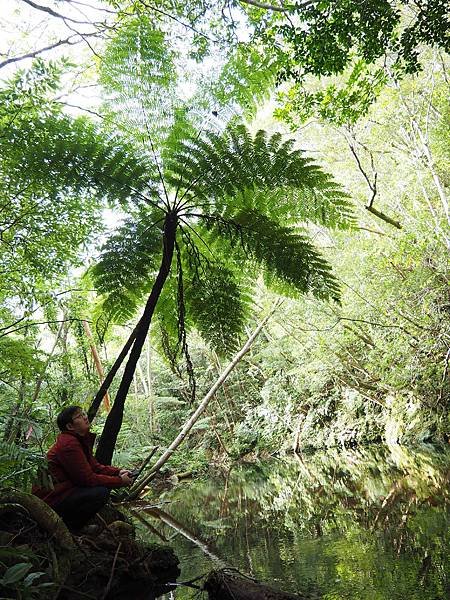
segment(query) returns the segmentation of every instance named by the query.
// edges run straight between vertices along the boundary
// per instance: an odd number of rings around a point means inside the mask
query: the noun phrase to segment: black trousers
[[[55,512],[62,517],[69,529],[78,529],[84,526],[106,503],[110,494],[110,489],[102,486],[97,486],[93,487],[83,487],[75,488],[71,494],[54,507]]]

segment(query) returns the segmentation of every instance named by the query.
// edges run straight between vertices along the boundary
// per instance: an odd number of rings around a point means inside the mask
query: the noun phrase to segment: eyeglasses
[[[83,418],[83,419],[87,417],[87,413],[83,411],[77,414],[72,417],[72,421],[73,421],[78,418]]]

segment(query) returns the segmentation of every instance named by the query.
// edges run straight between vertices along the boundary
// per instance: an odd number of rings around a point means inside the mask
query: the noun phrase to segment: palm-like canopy
[[[267,283],[286,293],[312,293],[322,299],[338,298],[339,288],[329,266],[308,237],[307,223],[318,223],[328,226],[347,227],[351,218],[348,198],[328,175],[278,133],[269,137],[262,130],[252,136],[243,125],[232,122],[225,126],[212,125],[209,94],[195,95],[187,102],[180,100],[173,53],[144,17],[125,26],[111,44],[104,61],[103,81],[110,98],[105,107],[107,134],[85,119],[71,119],[54,110],[37,112],[5,128],[1,141],[6,149],[14,145],[4,162],[5,168],[15,169],[15,180],[33,187],[35,193],[51,194],[55,202],[75,194],[81,197],[93,195],[121,203],[130,216],[107,242],[98,263],[92,270],[94,282],[104,297],[104,308],[114,317],[127,320],[149,293],[144,312],[120,359],[131,351],[112,411],[108,417],[99,446],[101,460],[110,460],[122,419],[124,403],[157,302],[169,340],[175,338],[175,353],[181,345],[186,355],[186,327],[193,325],[222,351],[232,350],[246,317],[249,283],[263,271]],[[175,255],[176,269],[170,269]]]
[[[322,299],[339,298],[338,286],[329,266],[309,238],[305,224],[316,223],[332,226],[348,226],[351,219],[348,198],[327,174],[299,151],[293,149],[293,141],[283,142],[280,133],[269,137],[262,130],[252,137],[243,125],[227,127],[222,133],[205,132],[180,139],[171,147],[166,147],[159,161],[159,168],[139,194],[141,205],[106,244],[100,260],[92,271],[96,285],[105,296],[104,307],[117,319],[129,319],[150,289],[160,262],[161,238],[165,220],[170,216],[176,219],[175,240],[178,278],[183,277],[184,298],[176,298],[182,281],[176,282],[176,272],[167,283],[161,306],[164,319],[170,330],[175,328],[177,305],[186,304],[188,322],[192,324],[221,351],[233,349],[245,319],[249,282],[263,272],[267,283],[286,293],[311,293]]]

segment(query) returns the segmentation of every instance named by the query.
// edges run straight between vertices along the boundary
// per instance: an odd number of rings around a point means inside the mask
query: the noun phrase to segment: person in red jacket
[[[50,505],[62,518],[69,528],[73,530],[78,530],[104,506],[108,500],[111,489],[131,485],[133,481],[129,471],[112,466],[101,465],[94,457],[92,451],[95,436],[90,431],[90,423],[85,412],[78,406],[69,406],[60,413],[57,418],[57,424],[61,432],[58,436],[56,442],[49,450],[47,454],[49,473],[53,482],[54,489],[34,488],[33,493]]]

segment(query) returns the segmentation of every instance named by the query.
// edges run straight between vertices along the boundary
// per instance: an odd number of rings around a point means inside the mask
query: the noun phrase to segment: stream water
[[[146,541],[165,542],[172,546],[179,559],[182,571],[179,581],[190,580],[215,568],[229,566],[280,589],[327,600],[450,600],[450,451],[425,446],[413,449],[398,447],[343,450],[277,459],[255,464],[241,464],[222,474],[216,474],[208,479],[182,482],[157,497],[148,497],[139,507],[138,532]],[[197,591],[182,586],[163,598],[203,598]]]

